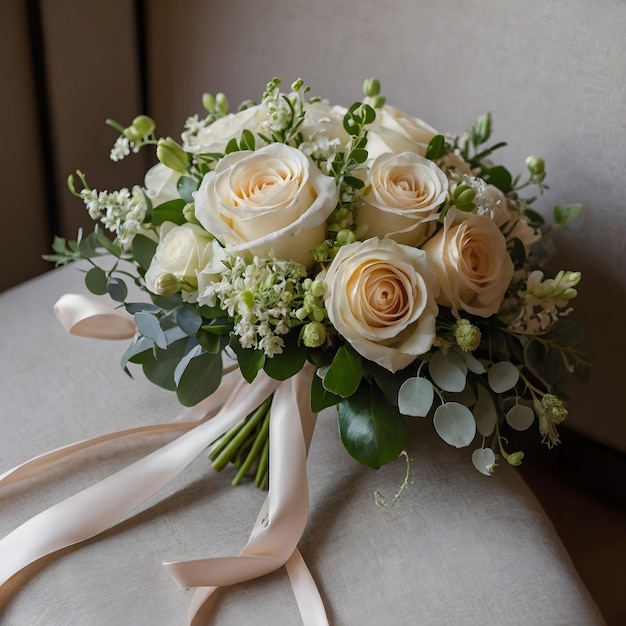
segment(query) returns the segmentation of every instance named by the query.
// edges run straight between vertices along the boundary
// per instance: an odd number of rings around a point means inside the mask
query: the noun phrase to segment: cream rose
[[[437,302],[443,306],[451,307],[455,316],[460,308],[471,314],[483,317],[488,317],[498,312],[513,275],[514,269],[512,261],[507,251],[506,240],[498,227],[488,216],[462,212],[453,207],[447,211],[443,228],[422,246],[424,250],[432,260],[441,290]]]
[[[276,143],[257,150],[231,153],[221,160],[214,171],[206,174],[198,191],[194,193],[196,217],[203,226],[223,243],[231,254],[243,256],[250,255],[266,257],[272,254],[277,258],[299,262],[308,267],[313,265],[312,248],[326,237],[326,221],[338,202],[338,189],[334,178],[324,175],[311,160],[298,150],[287,145]]]
[[[420,119],[413,117],[394,107],[386,105],[380,109],[376,109],[376,119],[368,128],[367,150],[370,160],[382,154],[388,152],[399,153],[407,151],[414,152],[424,157],[429,144],[433,137],[438,134],[436,130]]]
[[[158,163],[148,170],[144,179],[146,194],[151,200],[153,208],[165,202],[176,199],[181,199],[177,189],[177,184],[180,174],[160,163]]]
[[[145,276],[146,288],[153,293],[158,293],[159,281],[164,275],[173,276],[180,282],[181,291],[186,299],[195,300],[200,281],[200,287],[204,288],[207,282],[213,280],[219,280],[220,272],[224,269],[220,262],[226,257],[224,250],[214,238],[198,225],[187,223],[179,226],[170,222],[166,222],[161,226],[160,240],[150,266]]]
[[[388,236],[402,244],[417,246],[425,240],[432,222],[437,219],[439,208],[445,200],[448,189],[448,179],[441,169],[433,162],[412,152],[405,152],[398,155],[389,153],[383,154],[376,158],[369,170],[362,196],[363,204],[359,207],[356,220],[357,225],[368,225],[367,235],[381,237]]]
[[[435,302],[438,289],[434,272],[427,255],[420,249],[401,245],[390,239],[372,238],[364,242],[358,242],[341,247],[327,270],[318,276],[326,284],[325,303],[329,318],[334,327],[359,354],[392,372],[402,369],[430,349],[435,338],[435,325],[438,308]]]

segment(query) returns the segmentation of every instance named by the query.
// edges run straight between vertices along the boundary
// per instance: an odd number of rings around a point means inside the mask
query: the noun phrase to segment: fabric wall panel
[[[46,270],[49,266],[40,258],[49,248],[49,235],[41,141],[37,120],[37,111],[27,15],[25,3],[19,0],[6,0],[0,7],[0,82],[3,86],[3,96],[0,101],[0,131],[2,138],[2,147],[0,151],[0,206],[3,258],[10,261],[10,265],[5,264],[0,273],[0,291]]]

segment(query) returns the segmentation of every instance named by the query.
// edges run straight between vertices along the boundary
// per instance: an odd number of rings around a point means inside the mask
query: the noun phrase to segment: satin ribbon
[[[328,622],[318,590],[302,557],[296,548],[308,519],[308,489],[306,471],[306,457],[317,417],[309,409],[309,393],[314,367],[308,364],[297,375],[282,383],[260,373],[251,385],[245,382],[237,369],[227,371],[218,390],[202,404],[184,411],[173,423],[130,429],[65,446],[20,465],[0,476],[0,487],[40,473],[54,463],[82,449],[123,436],[190,429],[185,433],[165,446],[94,485],[49,508],[26,522],[0,541],[0,588],[15,574],[39,558],[98,535],[142,503],[177,475],[212,442],[251,412],[273,393],[270,426],[270,478],[268,495],[247,544],[238,557],[232,557],[164,563],[165,568],[179,585],[198,587],[190,609],[190,624],[195,623],[199,609],[218,586],[241,582],[272,572],[285,564],[305,626],[327,626]],[[127,338],[136,331],[120,313],[102,306],[92,307],[83,296],[64,296],[55,307],[55,313],[66,329],[74,334],[95,333],[87,336]],[[216,414],[205,423],[193,424],[216,410]]]

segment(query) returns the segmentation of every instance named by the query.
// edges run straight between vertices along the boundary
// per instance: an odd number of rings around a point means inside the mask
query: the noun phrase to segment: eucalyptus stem
[[[258,422],[264,417],[268,410],[271,402],[271,396],[257,408],[249,417],[233,438],[213,462],[213,468],[217,471],[221,471],[230,461],[237,452],[241,445],[252,431]]]
[[[268,434],[269,436],[269,425],[271,409],[268,407],[261,426],[257,433],[253,443],[246,457],[232,482],[234,486],[238,486],[247,474],[255,461],[264,450],[263,449],[266,443],[269,443]]]

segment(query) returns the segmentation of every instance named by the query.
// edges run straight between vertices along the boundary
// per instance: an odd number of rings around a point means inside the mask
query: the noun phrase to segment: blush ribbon
[[[222,381],[217,391],[198,405],[184,410],[173,422],[128,429],[65,446],[34,458],[0,475],[0,487],[34,476],[78,451],[123,437],[184,431],[178,438],[116,473],[47,509],[24,523],[0,541],[0,590],[12,576],[42,557],[96,536],[109,528],[174,478],[214,441],[253,411],[273,393],[270,424],[269,491],[248,542],[238,556],[163,563],[167,572],[181,587],[197,587],[189,612],[189,623],[195,626],[198,620],[198,611],[218,586],[234,584],[262,576],[285,565],[304,626],[327,626],[328,622],[320,594],[297,547],[308,518],[308,489],[306,459],[317,416],[310,410],[309,393],[314,366],[307,364],[298,374],[283,382],[274,380],[261,371],[251,385],[245,381],[236,367],[226,365]],[[136,329],[130,316],[80,296],[65,295],[55,304],[55,314],[65,329],[74,334],[102,338],[131,338]]]

